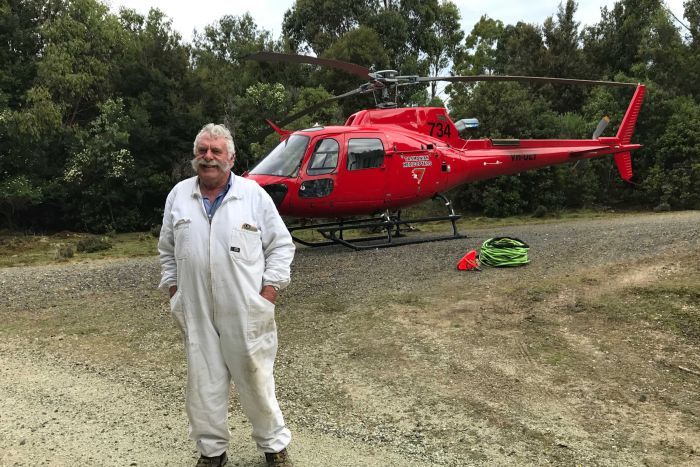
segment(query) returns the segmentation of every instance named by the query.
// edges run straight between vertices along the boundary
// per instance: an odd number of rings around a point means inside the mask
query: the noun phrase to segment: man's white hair
[[[197,156],[197,147],[199,140],[203,135],[207,134],[215,138],[225,138],[229,155],[232,159],[235,155],[235,148],[232,136],[229,130],[225,126],[220,124],[209,123],[204,125],[195,138],[193,148],[193,154]]]

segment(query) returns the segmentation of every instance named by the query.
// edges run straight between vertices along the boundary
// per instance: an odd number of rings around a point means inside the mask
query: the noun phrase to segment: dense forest
[[[675,18],[660,0],[619,0],[611,9],[603,8],[600,22],[583,28],[576,20],[577,2],[566,0],[541,24],[506,24],[486,16],[476,19],[471,31],[461,31],[459,9],[447,0],[337,0],[333,2],[298,0],[284,15],[280,38],[258,27],[251,16],[225,16],[195,34],[191,43],[183,41],[165,14],[153,8],[146,17],[126,8],[115,14],[98,0],[0,0],[0,228],[29,231],[76,230],[99,232],[141,230],[159,223],[165,196],[174,183],[187,175],[193,137],[204,122],[224,122],[236,134],[238,174],[251,167],[277,142],[273,134],[262,139],[263,118],[278,119],[359,85],[356,78],[341,72],[301,65],[259,63],[245,59],[246,54],[261,50],[310,54],[399,71],[403,74],[509,74],[644,82],[648,91],[633,140],[645,146],[633,155],[634,176],[632,185],[619,180],[609,157],[570,166],[559,166],[467,185],[450,194],[460,210],[494,216],[553,211],[569,208],[622,206],[649,209],[700,209],[700,0],[684,1],[684,18]],[[446,105],[454,119],[476,116],[482,125],[471,137],[530,138],[589,138],[602,115],[610,115],[613,122],[605,134],[614,134],[631,96],[629,89],[505,83],[405,89],[402,105]],[[288,127],[298,128],[318,123],[342,123],[350,113],[373,104],[372,98],[350,98],[303,117]]]

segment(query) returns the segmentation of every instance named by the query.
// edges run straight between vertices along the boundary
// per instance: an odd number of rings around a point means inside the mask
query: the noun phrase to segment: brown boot
[[[266,462],[268,467],[293,467],[293,464],[287,450],[283,449],[282,451],[275,453],[265,453]]]
[[[197,462],[196,467],[224,467],[227,463],[227,453],[225,452],[218,456],[208,457],[202,455]]]

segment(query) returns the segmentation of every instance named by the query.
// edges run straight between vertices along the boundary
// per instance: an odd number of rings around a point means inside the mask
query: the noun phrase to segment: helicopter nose
[[[244,173],[243,177],[253,180],[265,190],[270,196],[278,209],[279,210],[286,197],[289,189],[285,181],[287,180],[283,177],[271,175]]]
[[[279,209],[283,202],[285,198],[288,191],[287,185],[283,184],[270,184],[262,186],[262,187],[271,197],[276,207]]]

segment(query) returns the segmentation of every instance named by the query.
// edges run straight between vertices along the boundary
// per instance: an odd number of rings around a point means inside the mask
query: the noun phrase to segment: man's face
[[[199,139],[196,149],[195,161],[197,168],[196,170],[202,184],[206,187],[215,187],[224,184],[228,178],[230,169],[233,164],[233,158],[228,151],[225,138],[216,138],[204,133]]]

